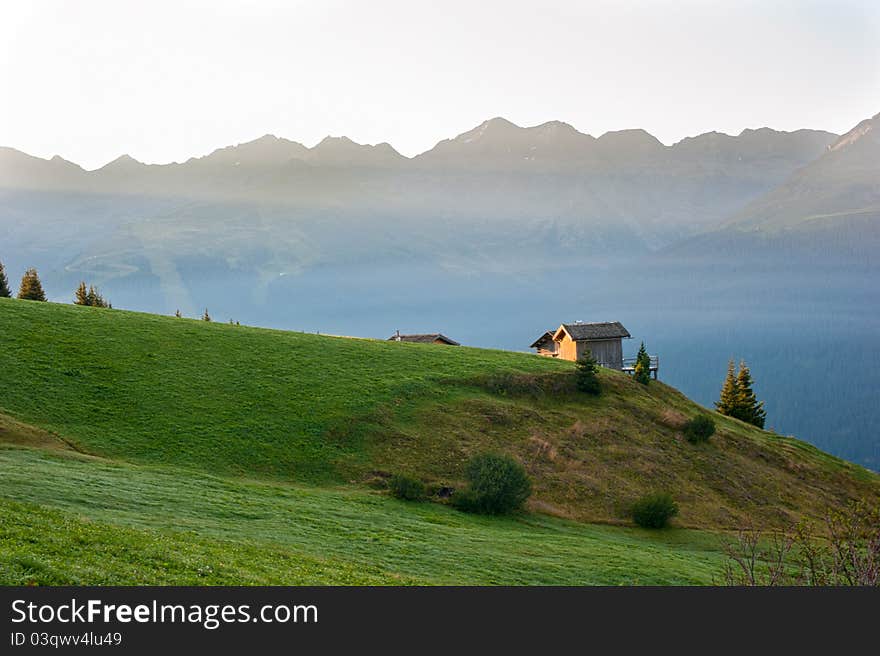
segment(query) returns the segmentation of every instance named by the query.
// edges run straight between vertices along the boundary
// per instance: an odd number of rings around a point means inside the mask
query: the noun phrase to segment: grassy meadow
[[[795,439],[769,433],[708,411],[659,381],[644,387],[621,373],[602,370],[603,394],[596,399],[574,391],[572,364],[518,353],[311,335],[110,310],[0,299],[0,583],[201,584],[710,584],[720,577],[722,532],[741,526],[782,527],[856,500],[880,504],[880,477]],[[526,513],[507,518],[470,516],[439,503],[407,503],[391,499],[382,487],[390,474],[406,473],[438,486],[461,487],[465,462],[485,450],[507,453],[525,464],[535,488]],[[669,490],[682,510],[671,529],[653,532],[632,528],[627,507],[639,495]],[[712,414],[719,430],[707,444],[692,445],[680,433],[685,420],[698,414]]]
[[[402,502],[371,491],[236,481],[170,468],[134,466],[36,450],[0,448],[0,469],[6,472],[0,485],[0,497],[17,500],[0,504],[1,583],[76,583],[93,581],[105,555],[112,555],[112,574],[99,574],[100,583],[171,582],[193,584],[241,582],[283,584],[321,583],[334,584],[709,584],[722,562],[716,535],[678,529],[659,533],[640,529],[580,524],[539,515],[503,518],[468,515],[437,504]],[[69,561],[78,563],[72,572],[65,569]],[[110,526],[125,527],[115,535]]]

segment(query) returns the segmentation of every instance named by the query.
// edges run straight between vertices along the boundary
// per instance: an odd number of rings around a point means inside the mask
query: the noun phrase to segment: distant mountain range
[[[818,158],[793,172],[785,181],[747,204],[715,229],[673,246],[669,251],[677,255],[697,251],[713,256],[719,252],[794,254],[808,257],[843,256],[846,266],[866,264],[866,258],[875,261],[880,243],[880,114],[863,121],[833,142]]]
[[[642,129],[611,132],[595,138],[557,120],[527,128],[496,117],[415,157],[404,157],[388,144],[361,145],[345,137],[328,137],[312,148],[270,135],[180,163],[148,166],[125,155],[92,172],[58,157],[46,160],[0,147],[0,256],[14,269],[30,264],[47,268],[60,282],[86,277],[100,283],[148,278],[172,296],[193,276],[245,272],[263,282],[313,268],[372,262],[419,263],[464,273],[545,271],[621,254],[707,252],[743,238],[847,224],[874,233],[878,226],[880,150],[875,116],[842,137],[823,131],[745,130],[735,137],[713,131],[666,146]]]

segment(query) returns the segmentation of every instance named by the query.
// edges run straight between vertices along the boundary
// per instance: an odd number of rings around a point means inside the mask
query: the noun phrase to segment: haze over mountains
[[[0,147],[0,231],[11,268],[32,265],[47,269],[49,287],[84,276],[103,284],[134,280],[160,287],[168,305],[186,305],[191,274],[255,276],[257,290],[279,276],[298,275],[309,269],[370,263],[432,265],[439,271],[467,274],[542,272],[654,251],[663,260],[772,249],[801,251],[811,257],[824,248],[829,258],[866,257],[878,239],[880,148],[875,115],[841,137],[818,130],[780,132],[769,129],[745,130],[735,137],[713,131],[666,146],[641,129],[610,132],[596,138],[557,120],[522,128],[502,118],[493,118],[410,159],[386,143],[362,146],[345,137],[328,137],[313,147],[270,135],[180,163],[148,166],[125,155],[92,172],[57,157],[45,160]]]
[[[467,345],[523,350],[543,331],[566,320],[621,320],[635,337],[627,348],[633,352],[643,338],[662,361],[661,377],[700,402],[711,406],[729,357],[748,359],[775,429],[801,436],[834,453],[880,469],[879,413],[872,399],[880,385],[878,258],[880,248],[880,149],[877,115],[842,136],[815,130],[746,130],[735,136],[709,132],[667,147],[642,129],[611,132],[595,138],[557,120],[525,129],[501,118],[491,119],[410,159],[386,145],[359,145],[344,137],[328,137],[312,148],[270,135],[180,163],[148,166],[125,155],[92,172],[59,158],[45,160],[0,147],[0,256],[13,283],[26,267],[37,266],[51,300],[69,302],[80,279],[99,286],[116,307],[198,317],[207,307],[215,318],[271,327],[384,338],[395,332],[442,332]]]
[[[611,132],[595,138],[557,120],[526,129],[496,117],[411,159],[400,155],[389,144],[359,145],[344,137],[328,137],[312,148],[270,135],[181,163],[147,166],[124,155],[93,172],[57,157],[45,161],[8,148],[0,149],[1,223],[5,240],[19,253],[63,251],[63,263],[56,258],[36,264],[106,278],[145,270],[140,260],[156,249],[181,256],[198,249],[266,276],[293,273],[314,264],[374,257],[432,258],[442,267],[504,270],[513,259],[519,269],[578,263],[584,256],[655,250],[716,226],[786,181],[793,172],[820,157],[838,137],[828,132],[804,130],[788,133],[767,129],[745,130],[738,137],[710,132],[667,147],[641,129]]]
[[[860,267],[874,264],[880,241],[880,114],[863,121],[831,144],[821,156],[796,171],[781,184],[752,201],[731,216],[716,230],[687,242],[672,250],[678,254],[698,249],[714,255],[722,251],[756,252],[795,255],[810,257],[842,256],[844,265]]]

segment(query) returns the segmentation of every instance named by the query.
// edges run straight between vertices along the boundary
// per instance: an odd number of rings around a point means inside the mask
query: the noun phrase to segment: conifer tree
[[[74,303],[78,305],[93,307],[99,307],[106,308],[113,307],[103,297],[100,293],[97,288],[91,285],[87,289],[84,280],[78,287],[75,293],[75,298]]]
[[[105,300],[101,294],[99,293],[98,289],[90,285],[87,296],[89,301],[89,305],[93,307],[98,307],[107,308],[109,305]]]
[[[0,297],[8,298],[12,297],[11,289],[9,287],[8,279],[6,275],[4,265],[0,261]]]
[[[579,390],[594,395],[600,394],[601,390],[600,382],[597,375],[598,367],[597,362],[589,350],[576,362],[576,385]]]
[[[84,306],[90,305],[88,297],[88,293],[85,282],[81,281],[75,292],[74,304]]]
[[[753,384],[753,380],[749,369],[744,361],[741,361],[738,375],[736,381],[737,390],[736,395],[736,403],[734,416],[758,427],[763,429],[766,419],[766,412],[764,409],[764,403],[758,401],[752,388]]]
[[[208,312],[208,309],[206,308],[204,313],[202,317],[202,320],[207,322],[211,322],[212,320]]]
[[[3,264],[0,261],[0,297],[7,298],[11,298],[12,295],[9,286],[8,281]]]
[[[719,400],[715,404],[716,408],[721,415],[733,416],[737,406],[738,389],[737,378],[733,358],[728,362],[728,370],[721,391]]]
[[[647,352],[644,342],[642,342],[636,358],[636,362],[634,368],[634,379],[644,385],[648,385],[650,381],[650,357]]]
[[[18,298],[23,300],[46,301],[47,299],[38,276],[36,269],[32,268],[27,270],[22,278]]]

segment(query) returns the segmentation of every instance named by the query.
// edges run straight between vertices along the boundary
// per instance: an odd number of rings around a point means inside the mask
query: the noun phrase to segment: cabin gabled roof
[[[573,341],[590,341],[623,338],[631,338],[630,334],[620,322],[601,322],[597,323],[584,323],[562,324],[558,330],[553,335],[554,340],[562,339],[562,333],[567,333]]]
[[[432,343],[436,341],[441,341],[449,345],[460,345],[459,343],[449,338],[442,334],[439,333],[435,334],[417,334],[409,335],[395,334],[388,338],[388,341],[398,341],[416,343]]]
[[[537,348],[546,341],[553,341],[554,333],[555,331],[549,330],[544,333],[530,345],[530,348]]]

